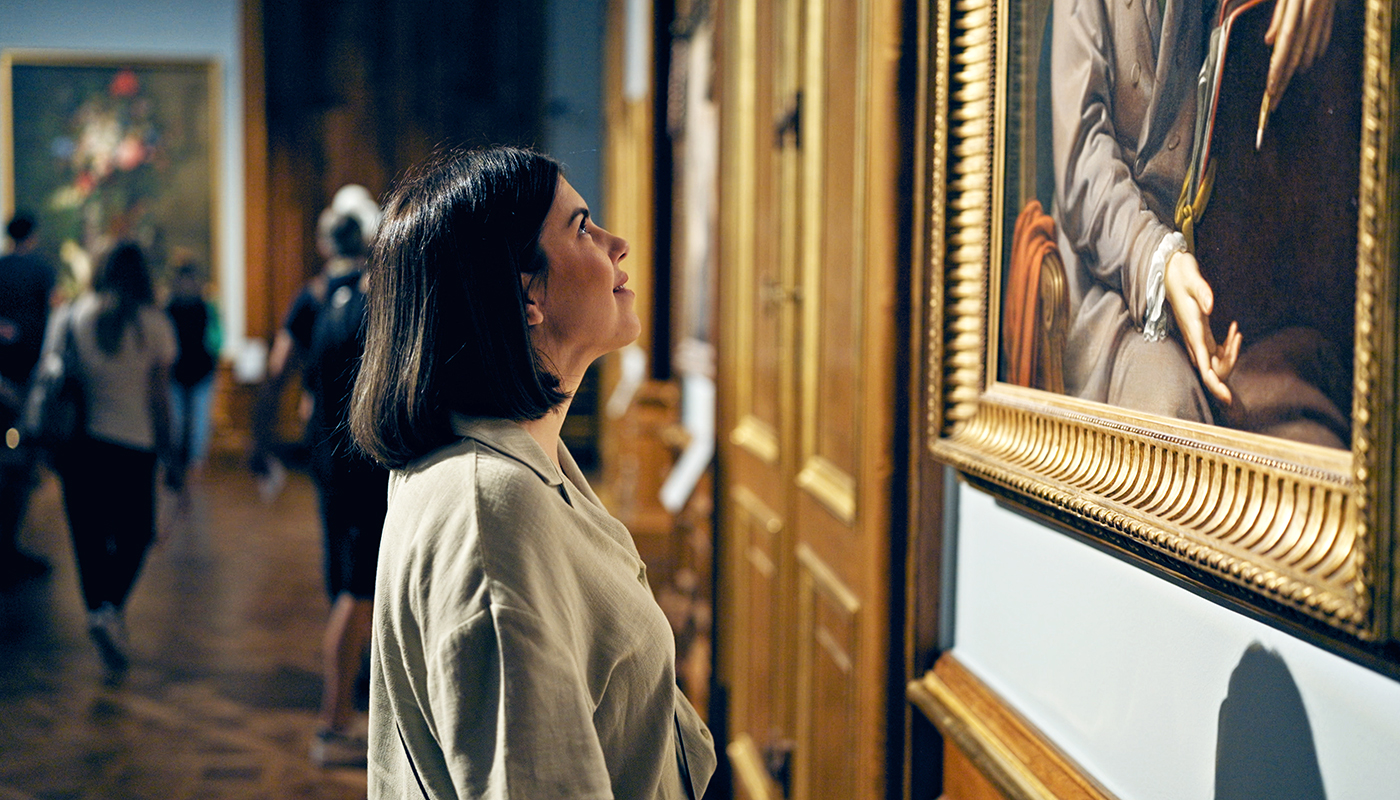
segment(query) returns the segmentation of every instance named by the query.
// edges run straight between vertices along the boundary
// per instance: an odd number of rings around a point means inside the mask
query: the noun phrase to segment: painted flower
[[[76,149],[76,145],[73,139],[67,136],[54,137],[50,145],[50,153],[56,158],[62,160],[67,160],[72,157]]]
[[[74,181],[74,185],[81,195],[85,196],[91,192],[97,183],[90,172],[81,172]]]
[[[109,87],[110,94],[114,97],[132,97],[138,92],[140,87],[138,78],[132,70],[126,69],[118,72],[114,77]]]
[[[135,133],[128,133],[117,146],[115,157],[118,168],[125,171],[130,171],[141,165],[146,157],[146,147]]]

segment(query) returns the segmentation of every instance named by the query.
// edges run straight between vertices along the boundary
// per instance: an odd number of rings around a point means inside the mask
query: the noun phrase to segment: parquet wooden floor
[[[106,686],[97,653],[89,641],[57,481],[47,474],[33,496],[20,544],[48,558],[54,567],[48,576],[0,593],[0,800],[236,800],[305,798],[356,800],[365,796],[364,770],[317,768],[307,758],[320,695],[320,642],[328,607],[321,581],[321,541],[314,489],[303,474],[293,473],[280,497],[265,505],[251,476],[235,464],[215,462],[190,486],[189,501],[183,508],[163,497],[161,539],[152,550],[127,607],[133,666],[120,686]]]

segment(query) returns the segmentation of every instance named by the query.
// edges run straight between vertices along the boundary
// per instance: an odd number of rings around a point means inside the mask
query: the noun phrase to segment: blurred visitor
[[[216,360],[221,344],[221,331],[217,309],[205,298],[205,282],[198,267],[187,262],[177,269],[166,310],[175,331],[179,354],[171,370],[172,415],[175,434],[171,459],[165,471],[165,484],[173,491],[183,491],[188,472],[202,465],[207,450],[210,408]]]
[[[365,188],[356,184],[350,184],[337,191],[331,205],[322,212],[318,221],[317,236],[318,250],[324,260],[321,271],[308,280],[296,297],[273,341],[268,358],[267,374],[254,406],[252,424],[252,449],[249,460],[250,467],[258,475],[275,480],[284,473],[277,453],[277,425],[283,393],[290,377],[302,371],[315,329],[317,316],[327,301],[329,282],[359,268],[355,258],[339,255],[333,240],[333,232],[339,222],[346,218],[353,218],[359,226],[363,250],[373,238],[379,219],[379,207]],[[305,394],[298,407],[302,423],[309,421],[312,411],[309,394]],[[265,500],[275,495],[277,486],[263,492]]]
[[[11,251],[0,259],[0,432],[4,432],[4,442],[0,446],[0,588],[6,588],[26,579],[46,575],[50,567],[46,560],[18,548],[18,535],[34,480],[34,452],[21,440],[16,425],[27,395],[30,377],[41,351],[57,274],[54,268],[37,250],[38,239],[33,218],[21,212],[8,222],[6,231],[13,243]]]
[[[54,313],[45,341],[45,352],[57,352],[71,331],[87,403],[86,434],[59,455],[54,464],[62,480],[64,498],[90,634],[104,662],[109,680],[120,679],[128,664],[128,642],[123,610],[155,534],[156,472],[158,454],[168,462],[171,451],[169,374],[177,349],[174,331],[166,314],[154,303],[151,278],[140,247],[125,241],[114,248],[95,277],[94,287]]]
[[[347,431],[347,410],[363,347],[365,304],[364,244],[359,223],[351,215],[338,220],[332,236],[337,257],[355,263],[350,271],[329,281],[327,301],[319,313],[306,359],[306,385],[314,403],[308,431],[312,471],[319,493],[324,539],[324,573],[331,611],[323,642],[323,689],[321,728],[311,746],[312,761],[320,766],[364,766],[368,741],[356,732],[354,698],[370,637],[377,556],[387,505],[388,472],[359,451]]]

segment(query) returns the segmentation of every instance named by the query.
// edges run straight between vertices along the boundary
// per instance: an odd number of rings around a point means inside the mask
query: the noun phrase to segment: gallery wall
[[[234,0],[6,0],[0,3],[0,49],[47,49],[92,51],[108,54],[208,59],[217,63],[222,80],[219,141],[221,156],[217,173],[216,242],[220,304],[224,322],[224,352],[235,353],[243,341],[244,301],[243,118],[240,55],[240,2]],[[5,175],[0,175],[0,197],[7,189]],[[0,137],[6,136],[7,125],[0,125]]]
[[[1220,605],[997,504],[991,496],[962,484],[958,492],[954,640],[954,655],[1113,793],[1124,800],[1279,796],[1266,793],[1239,795],[1226,790],[1231,779],[1246,775],[1257,789],[1262,781],[1287,779],[1295,797],[1355,800],[1400,796],[1400,683]],[[1323,794],[1302,790],[1320,773]]]

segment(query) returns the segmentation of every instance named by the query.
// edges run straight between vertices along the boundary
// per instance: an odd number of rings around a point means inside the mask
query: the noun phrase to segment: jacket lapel
[[[1154,87],[1145,118],[1143,133],[1139,140],[1138,163],[1142,166],[1156,154],[1182,114],[1189,110],[1194,119],[1195,88],[1203,54],[1201,43],[1201,0],[1166,0],[1164,9],[1159,12],[1156,0],[1144,0],[1141,4],[1148,17],[1155,49]]]

